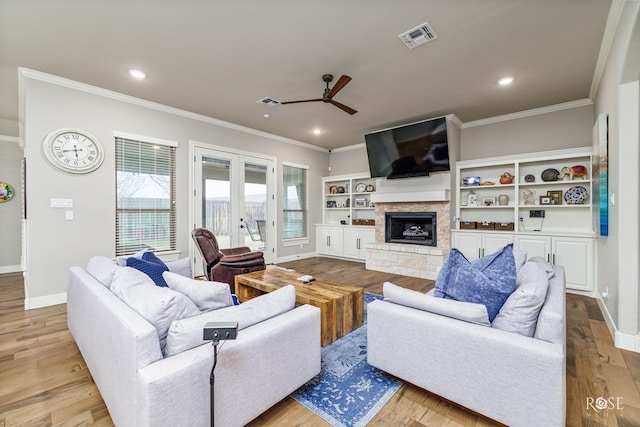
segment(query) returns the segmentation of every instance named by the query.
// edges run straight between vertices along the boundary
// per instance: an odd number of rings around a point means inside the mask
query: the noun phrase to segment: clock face
[[[79,129],[63,128],[52,132],[43,140],[43,152],[46,158],[53,166],[64,171],[72,173],[87,173],[95,170],[102,164],[104,157],[104,151],[102,146],[97,139],[87,132]]]

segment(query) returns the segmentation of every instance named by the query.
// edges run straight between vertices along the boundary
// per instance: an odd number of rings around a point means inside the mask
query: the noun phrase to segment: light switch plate
[[[52,198],[50,204],[51,208],[72,208],[73,206],[73,200],[71,199],[66,199]]]

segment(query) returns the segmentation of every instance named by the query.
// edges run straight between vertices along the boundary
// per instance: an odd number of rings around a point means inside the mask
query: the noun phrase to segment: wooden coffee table
[[[275,268],[235,276],[235,292],[241,302],[281,288],[290,284],[296,287],[296,304],[308,304],[321,308],[321,345],[325,346],[363,325],[364,315],[364,292],[362,288],[335,283],[317,279],[307,284],[295,280],[303,274],[298,272]]]

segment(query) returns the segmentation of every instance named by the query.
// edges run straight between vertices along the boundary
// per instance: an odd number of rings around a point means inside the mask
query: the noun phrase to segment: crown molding
[[[539,115],[570,109],[586,106],[593,105],[593,103],[589,98],[573,101],[527,110],[484,119],[463,123],[461,127],[466,128],[481,126],[512,120]]]
[[[611,4],[601,43],[600,49],[595,68],[589,93],[589,97],[591,100],[595,100],[600,83],[615,36],[616,30],[621,18],[625,2],[620,0],[613,0]]]
[[[38,80],[52,84],[69,88],[107,98],[182,117],[254,135],[317,151],[328,152],[325,148],[261,131],[210,117],[138,98],[113,91],[42,72],[19,66],[18,70],[22,84],[20,91],[24,94],[24,80],[29,79]],[[22,104],[19,110],[23,111]]]

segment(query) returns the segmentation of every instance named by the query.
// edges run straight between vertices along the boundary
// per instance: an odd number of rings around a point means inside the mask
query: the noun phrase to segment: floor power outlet
[[[545,210],[530,210],[530,218],[545,218]]]

